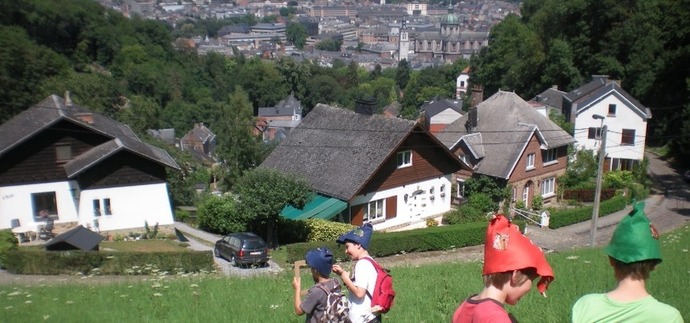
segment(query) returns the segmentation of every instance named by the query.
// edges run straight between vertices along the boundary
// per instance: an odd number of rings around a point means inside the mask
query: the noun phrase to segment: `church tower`
[[[404,59],[408,61],[409,62],[408,54],[409,50],[409,35],[406,26],[406,21],[404,17],[403,16],[399,37],[399,43],[398,50],[399,50],[398,57],[400,62]]]

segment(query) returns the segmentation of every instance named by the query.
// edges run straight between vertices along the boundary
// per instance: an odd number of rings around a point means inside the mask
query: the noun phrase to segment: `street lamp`
[[[597,114],[593,114],[591,118],[601,120],[600,136],[601,140],[599,153],[599,157],[597,173],[595,194],[594,198],[594,202],[591,225],[591,232],[590,243],[593,248],[595,245],[595,240],[599,210],[602,180],[603,170],[603,166],[605,159],[605,149],[606,143],[607,125],[603,124],[605,117]]]

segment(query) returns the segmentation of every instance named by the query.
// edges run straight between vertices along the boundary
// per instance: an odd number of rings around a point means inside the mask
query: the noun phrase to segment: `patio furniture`
[[[36,238],[36,232],[37,228],[34,226],[24,225],[23,227],[20,223],[19,219],[11,219],[11,230],[15,235],[19,244],[32,241],[32,238]]]
[[[47,240],[51,239],[56,235],[53,233],[54,225],[54,220],[52,219],[48,219],[45,226],[39,231],[38,237],[43,240]]]

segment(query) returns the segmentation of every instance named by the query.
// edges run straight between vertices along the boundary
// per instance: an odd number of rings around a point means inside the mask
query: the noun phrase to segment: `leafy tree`
[[[410,78],[411,68],[407,60],[403,59],[398,63],[396,71],[396,76],[395,78],[397,86],[401,89],[405,89]]]
[[[598,161],[595,157],[593,152],[588,150],[577,150],[572,158],[571,157],[567,167],[566,173],[562,176],[558,178],[558,183],[559,189],[590,188],[594,187],[594,180],[597,173]]]
[[[316,48],[320,50],[336,52],[340,51],[342,45],[342,41],[340,40],[335,40],[330,38],[326,38],[316,44]]]
[[[232,232],[241,232],[247,230],[248,224],[251,219],[250,215],[239,210],[237,201],[231,196],[220,197],[212,195],[209,195],[199,203],[197,210],[197,215],[199,227],[207,231],[220,234],[226,234]]]
[[[301,100],[305,97],[307,90],[306,85],[308,80],[311,78],[312,74],[310,68],[305,64],[309,63],[297,63],[292,57],[283,57],[278,60],[276,67],[282,75],[284,84],[289,88],[290,92],[294,93],[297,98]]]
[[[283,77],[274,64],[265,64],[257,59],[252,59],[247,64],[238,66],[236,69],[238,71],[236,75],[239,84],[247,94],[252,105],[257,109],[260,107],[268,107],[272,106],[287,96],[288,92],[286,86],[283,82]]]
[[[286,35],[287,41],[295,45],[297,48],[302,49],[306,43],[307,33],[306,29],[303,24],[297,23],[288,23],[286,30]]]
[[[480,175],[477,177],[472,177],[465,182],[465,191],[467,196],[470,197],[474,194],[483,194],[491,199],[497,206],[499,202],[509,197],[511,193],[509,189],[505,184],[485,175]]]
[[[239,197],[239,202],[240,211],[248,217],[253,219],[252,226],[255,231],[265,232],[265,237],[269,243],[275,247],[278,243],[275,238],[278,228],[276,226],[282,210],[288,204],[301,210],[312,196],[313,192],[306,180],[284,174],[272,169],[262,168],[257,168],[245,173],[234,188]]]
[[[327,104],[331,103],[338,102],[341,97],[344,96],[344,91],[342,86],[332,76],[326,75],[319,75],[312,78],[307,81],[307,93],[304,101],[303,114],[307,114],[319,103],[323,103]]]
[[[132,99],[127,101],[119,111],[119,120],[127,125],[140,135],[146,133],[146,129],[158,129],[159,112],[160,108],[155,101],[148,97],[137,96],[133,96]]]

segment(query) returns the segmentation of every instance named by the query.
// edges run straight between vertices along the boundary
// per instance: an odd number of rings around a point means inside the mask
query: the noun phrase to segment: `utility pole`
[[[591,225],[591,233],[590,244],[593,248],[595,245],[595,239],[597,227],[597,223],[599,212],[601,190],[603,173],[603,169],[605,158],[606,137],[607,133],[607,125],[603,125],[601,129],[601,143],[599,153],[598,168],[597,173],[595,194],[594,198],[594,202]],[[602,121],[603,124],[603,118]]]

